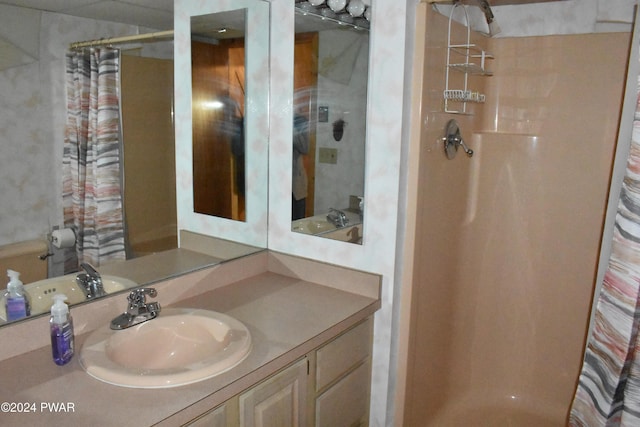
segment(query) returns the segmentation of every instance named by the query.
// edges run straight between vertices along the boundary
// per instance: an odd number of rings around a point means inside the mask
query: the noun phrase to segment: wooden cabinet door
[[[191,422],[186,425],[189,427],[229,427],[229,424],[227,422],[227,405],[225,404],[214,409]]]
[[[240,408],[240,427],[306,427],[307,412],[306,407],[307,377],[308,373],[307,359],[305,358],[254,387],[241,395],[239,399]]]

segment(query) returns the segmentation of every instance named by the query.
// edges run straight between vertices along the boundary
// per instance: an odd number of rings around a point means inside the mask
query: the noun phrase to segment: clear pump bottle
[[[7,286],[7,290],[4,295],[4,299],[7,321],[14,321],[26,317],[30,315],[30,301],[28,295],[24,289],[23,284],[19,279],[20,273],[11,269],[7,270],[7,274],[10,280]]]
[[[54,362],[59,365],[63,365],[67,363],[72,359],[74,352],[74,334],[72,317],[69,313],[69,307],[63,302],[68,298],[62,294],[58,294],[53,297],[54,303],[51,308],[50,328],[52,349],[52,354]]]

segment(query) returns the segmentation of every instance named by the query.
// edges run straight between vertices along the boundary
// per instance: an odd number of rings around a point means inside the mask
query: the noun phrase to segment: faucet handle
[[[87,273],[81,273],[76,276],[76,282],[78,285],[83,287],[87,299],[89,299],[106,295],[103,285],[101,276],[95,268],[91,264],[82,262],[79,266]]]
[[[146,305],[146,294],[153,298],[157,297],[157,290],[154,288],[139,288],[131,291],[128,297],[128,301],[130,306],[136,307],[140,307]]]
[[[161,305],[157,302],[146,302],[146,296],[157,297],[157,291],[153,288],[139,288],[131,291],[127,297],[128,303],[128,307],[126,311],[112,320],[110,325],[111,329],[116,330],[125,329],[143,322],[156,318],[159,314],[161,310]]]
[[[80,264],[80,267],[84,270],[85,270],[88,275],[93,278],[100,278],[100,274],[97,271],[91,264],[84,262]]]
[[[349,221],[345,213],[339,209],[333,208],[329,208],[329,213],[326,218],[335,225],[339,227],[343,227],[347,225]]]

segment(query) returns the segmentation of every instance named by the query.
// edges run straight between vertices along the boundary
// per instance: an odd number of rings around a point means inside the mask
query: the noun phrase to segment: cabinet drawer
[[[368,425],[369,403],[369,395],[370,360],[359,366],[353,371],[330,388],[317,398],[316,403],[316,427],[331,427],[364,426]]]
[[[372,344],[372,326],[373,322],[372,318],[368,318],[363,322],[324,346],[317,351],[316,378],[316,391],[321,390],[353,368],[370,355],[370,351]]]

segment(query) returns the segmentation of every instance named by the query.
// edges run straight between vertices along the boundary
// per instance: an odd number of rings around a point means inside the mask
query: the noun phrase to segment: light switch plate
[[[337,149],[333,148],[329,148],[321,147],[319,149],[319,163],[333,164],[337,164]]]
[[[329,113],[329,107],[327,106],[322,106],[318,107],[318,121],[321,122],[327,122],[330,120],[328,119]]]

